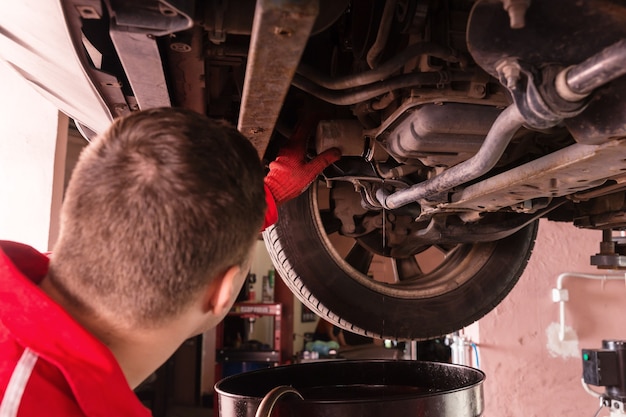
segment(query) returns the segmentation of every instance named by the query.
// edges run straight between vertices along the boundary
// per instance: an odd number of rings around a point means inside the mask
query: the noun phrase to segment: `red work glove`
[[[281,148],[276,159],[269,164],[269,172],[265,178],[265,185],[270,191],[277,205],[281,205],[287,201],[296,197],[304,191],[326,167],[338,160],[341,156],[339,149],[335,148],[328,149],[308,162],[305,156],[307,138],[313,123],[298,124],[286,147]]]

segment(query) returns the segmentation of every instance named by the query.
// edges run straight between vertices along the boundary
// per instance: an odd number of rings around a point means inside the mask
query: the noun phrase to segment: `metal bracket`
[[[155,38],[188,29],[193,26],[192,14],[194,6],[194,0],[169,0],[130,2],[117,1],[111,0],[108,5],[111,18],[110,36],[123,66],[139,108],[144,109],[171,105],[168,89],[163,70],[163,66],[158,45]]]
[[[626,257],[623,253],[626,247],[626,238],[619,237],[613,238],[611,229],[603,229],[603,238],[600,247],[600,252],[590,257],[590,261],[591,265],[595,265],[600,269],[626,269]]]
[[[238,123],[238,130],[245,136],[249,138],[262,157],[272,134],[286,95],[319,12],[318,0],[257,0],[242,96],[242,101]]]
[[[129,31],[151,35],[155,37],[162,36],[189,29],[193,26],[193,20],[192,16],[195,5],[195,0],[165,0],[135,1],[131,2],[110,0],[111,5],[110,9],[114,10],[114,20],[116,26],[125,28]]]
[[[610,411],[610,417],[626,416],[626,408],[624,402],[608,398],[604,396],[600,398],[600,406],[608,408]]]

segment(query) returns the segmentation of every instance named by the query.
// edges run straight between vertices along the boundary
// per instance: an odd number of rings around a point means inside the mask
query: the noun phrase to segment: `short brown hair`
[[[67,190],[61,216],[61,234],[52,254],[49,276],[60,289],[76,303],[85,307],[96,305],[113,312],[130,325],[157,323],[185,308],[197,290],[206,285],[210,279],[230,267],[244,262],[262,225],[265,208],[262,166],[255,149],[248,140],[232,127],[187,110],[168,108],[161,108],[138,112],[118,120],[82,152]]]

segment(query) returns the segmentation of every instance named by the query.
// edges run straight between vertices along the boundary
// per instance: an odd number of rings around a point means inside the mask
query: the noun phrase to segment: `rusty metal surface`
[[[238,123],[238,129],[249,138],[262,156],[271,136],[286,95],[317,16],[319,8],[318,0],[258,0],[256,7],[240,112]]]
[[[169,38],[168,58],[167,61],[170,74],[171,74],[172,96],[172,105],[188,108],[200,113],[204,114],[206,110],[205,91],[205,63],[203,53],[203,32],[200,27],[194,27],[192,30],[177,34],[175,38]]]
[[[610,86],[602,88],[595,92],[586,109],[579,115],[573,118],[564,120],[564,122],[570,132],[577,142],[581,143],[594,145],[602,143],[609,139],[613,139],[621,137],[626,137],[626,125],[624,122],[624,115],[626,115],[626,82],[626,76],[612,82]]]
[[[458,210],[495,211],[505,207],[517,205],[535,198],[564,196],[601,185],[609,178],[622,176],[626,170],[626,140],[614,140],[601,145],[588,145],[576,144],[470,186],[459,192],[452,195],[452,203],[438,207],[433,211]]]

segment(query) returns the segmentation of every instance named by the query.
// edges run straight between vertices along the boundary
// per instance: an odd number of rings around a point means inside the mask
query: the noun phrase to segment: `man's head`
[[[262,167],[254,146],[233,128],[186,110],[166,108],[144,111],[116,120],[109,129],[83,151],[68,187],[62,211],[60,239],[53,249],[49,277],[60,291],[79,308],[116,316],[127,326],[154,326],[183,311],[212,278],[223,274],[231,267],[245,263],[254,240],[262,225],[265,206]]]

